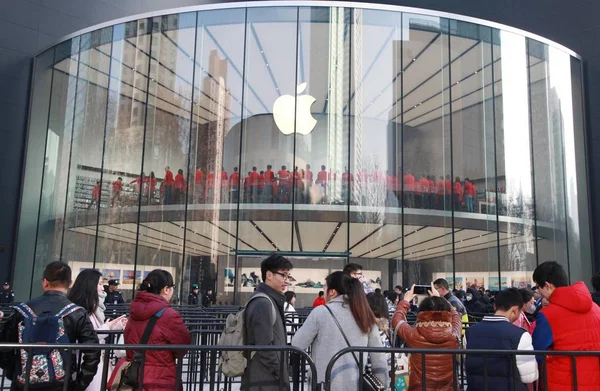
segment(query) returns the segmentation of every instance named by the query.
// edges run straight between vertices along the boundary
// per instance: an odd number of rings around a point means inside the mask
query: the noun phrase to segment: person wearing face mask
[[[509,288],[498,293],[496,297],[496,312],[492,315],[485,316],[482,321],[468,328],[466,332],[467,349],[490,350],[512,350],[533,351],[532,336],[523,329],[511,324],[519,318],[524,303],[521,293],[515,288]],[[497,355],[485,357],[480,355],[467,354],[466,360],[467,382],[469,391],[508,391],[527,390],[527,384],[538,380],[539,374],[535,355],[516,355],[516,362],[517,371],[514,371],[514,361],[509,355],[503,356]]]
[[[468,288],[466,296],[465,306],[469,315],[476,316],[480,316],[488,312],[485,305],[480,298],[480,292],[475,288]]]
[[[533,294],[530,289],[523,288],[518,290],[523,298],[523,304],[521,313],[519,317],[513,324],[517,326],[522,328],[532,334],[535,328],[535,316],[533,315],[536,311],[535,298],[534,300]]]

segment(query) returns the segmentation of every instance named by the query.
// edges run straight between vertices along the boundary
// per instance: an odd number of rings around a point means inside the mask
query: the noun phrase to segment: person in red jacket
[[[442,210],[444,209],[445,195],[445,181],[443,176],[440,176],[439,179],[437,187],[437,209]]]
[[[430,208],[429,201],[429,180],[427,176],[426,175],[422,175],[422,176],[419,180],[419,185],[421,193],[421,205],[420,205],[422,209],[428,209]]]
[[[415,184],[416,181],[414,176],[409,170],[404,177],[404,197],[405,207],[414,208],[415,206],[414,198]]]
[[[534,350],[577,351],[600,351],[600,307],[594,304],[587,288],[582,281],[569,285],[567,275],[561,265],[554,261],[548,261],[540,264],[534,271],[532,279],[538,286],[538,292],[550,303],[539,311],[536,320],[536,326],[532,337]],[[544,389],[548,391],[570,391],[575,389],[573,376],[572,357],[568,356],[548,356],[546,360],[546,384]],[[581,357],[575,357],[577,385],[578,391],[596,391],[600,389],[600,360],[597,356]]]
[[[113,194],[111,200],[111,205],[109,206],[114,207],[115,205],[115,200],[117,200],[120,207],[121,197],[121,193],[123,188],[123,184],[122,177],[118,177],[116,181],[112,183],[112,188]]]
[[[291,185],[291,178],[290,174],[287,170],[285,165],[282,165],[281,169],[278,172],[279,185],[278,190],[278,198],[280,203],[286,203],[289,201],[289,197],[291,188],[290,183]]]
[[[140,285],[137,293],[130,306],[130,317],[124,332],[124,338],[125,344],[139,344],[149,319],[155,315],[159,316],[148,340],[148,345],[185,345],[190,344],[191,340],[190,334],[184,323],[180,314],[169,306],[174,292],[175,283],[171,274],[164,270],[157,269],[150,272]],[[182,359],[187,352],[183,351],[155,351],[146,351],[143,378],[143,390],[150,391],[174,391],[177,381],[176,359]],[[131,361],[134,355],[134,351],[128,350],[126,360]]]
[[[152,171],[151,170],[149,177],[146,178],[146,188],[145,193],[147,197],[148,204],[152,204],[152,201],[154,197],[156,189],[156,186],[158,182],[154,172]]]
[[[446,178],[444,185],[445,190],[444,191],[445,202],[444,209],[447,210],[451,210],[453,203],[452,193],[453,189],[452,182],[450,175],[447,175]]]
[[[231,195],[230,199],[232,203],[236,203],[238,202],[239,194],[239,176],[238,167],[234,167],[233,172],[230,176],[229,181],[229,186]]]
[[[317,177],[315,184],[319,186],[318,187],[320,194],[320,203],[326,203],[327,190],[328,178],[329,177],[325,165],[321,165],[321,171],[318,172]]]
[[[429,205],[430,209],[435,209],[436,207],[436,198],[437,190],[435,181],[435,177],[433,175],[429,176],[428,175],[429,189]]]
[[[258,193],[259,177],[260,175],[257,171],[257,167],[253,165],[251,173],[250,172],[248,181],[250,190],[250,197],[249,201],[252,203],[257,203],[258,201]]]
[[[324,297],[324,291],[320,291],[318,294],[318,295],[317,299],[316,297],[313,303],[313,308],[323,305],[326,305],[326,300]]]
[[[205,192],[205,201],[209,203],[213,203],[214,202],[215,192],[216,181],[215,174],[213,170],[209,170],[208,174],[206,175]]]
[[[454,210],[457,211],[461,210],[461,205],[463,198],[463,187],[462,185],[459,177],[456,177],[453,189],[454,193],[453,192],[454,204]]]
[[[195,173],[194,182],[194,199],[197,203],[201,203],[203,198],[204,192],[204,173],[201,168],[202,167],[198,166]]]
[[[463,188],[464,195],[463,199],[464,197],[467,212],[474,212],[473,199],[473,190],[472,188],[473,186],[470,181],[469,178],[465,178],[464,183],[464,190]]]
[[[304,198],[306,203],[309,204],[311,203],[311,191],[313,184],[313,171],[312,173],[310,164],[306,164],[304,179],[305,185],[304,183],[305,194]]]
[[[186,181],[183,174],[183,170],[179,168],[178,173],[175,177],[174,181],[175,199],[175,203],[185,203]]]
[[[165,175],[163,183],[164,201],[162,202],[166,205],[172,204],[173,200],[173,186],[175,182],[173,174],[171,171],[169,166],[165,166]]]
[[[88,211],[93,205],[96,205],[98,209],[99,207],[100,209],[100,202],[101,186],[100,181],[96,181],[96,184],[92,190],[92,198],[90,203],[88,207]]]
[[[272,165],[267,165],[267,169],[264,173],[265,181],[265,189],[263,193],[263,198],[265,203],[272,203],[273,199],[274,186],[276,185],[274,172],[272,170]]]

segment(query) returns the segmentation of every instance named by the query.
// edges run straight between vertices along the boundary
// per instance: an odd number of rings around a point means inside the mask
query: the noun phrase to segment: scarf
[[[104,311],[106,310],[105,303],[105,299],[107,295],[108,294],[104,291],[98,293],[99,299],[99,304],[94,313],[96,317],[100,322],[102,324],[106,323],[105,322],[105,316]]]

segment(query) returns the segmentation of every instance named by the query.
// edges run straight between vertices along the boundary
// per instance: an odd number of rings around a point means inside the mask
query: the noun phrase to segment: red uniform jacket
[[[176,182],[174,180],[173,173],[169,170],[167,170],[165,174],[164,183],[166,186],[172,185]]]
[[[183,175],[178,173],[175,177],[174,185],[174,189],[183,190],[186,188],[186,181]]]
[[[195,184],[199,185],[203,182],[204,176],[204,172],[203,174],[202,170],[196,170],[195,177]]]
[[[144,369],[143,387],[144,391],[174,391],[176,382],[176,357],[182,357],[187,353],[180,351],[147,351]],[[131,305],[130,312],[130,318],[124,332],[124,338],[125,344],[139,344],[149,318],[162,309],[168,307],[168,303],[161,296],[145,292],[138,292]],[[154,345],[182,345],[189,344],[191,340],[190,335],[179,313],[169,307],[163,313],[156,323],[147,344]],[[133,351],[127,351],[127,360],[131,360],[133,356]]]
[[[235,189],[239,188],[238,187],[239,177],[239,172],[235,171],[231,174],[229,181],[230,181],[230,188]]]

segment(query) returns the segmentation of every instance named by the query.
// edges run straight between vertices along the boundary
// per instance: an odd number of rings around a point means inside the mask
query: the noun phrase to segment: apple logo
[[[274,102],[273,109],[273,115],[275,123],[283,135],[289,135],[294,133],[294,114],[296,114],[295,131],[299,134],[308,135],[314,128],[317,122],[311,112],[311,107],[316,100],[313,96],[307,95],[300,95],[307,87],[307,82],[298,85],[296,94],[298,99],[291,95],[282,95]]]

